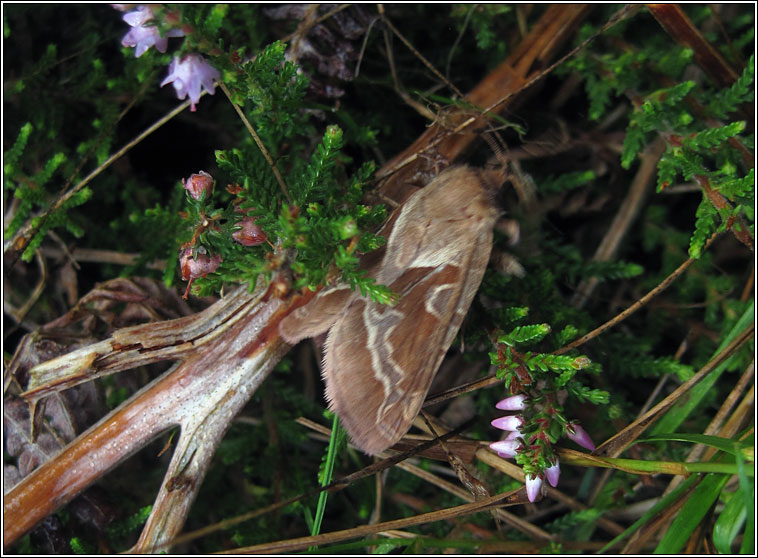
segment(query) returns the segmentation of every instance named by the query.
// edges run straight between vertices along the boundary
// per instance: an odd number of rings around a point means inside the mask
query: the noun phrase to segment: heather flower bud
[[[527,495],[530,502],[534,502],[541,493],[542,485],[542,479],[538,476],[534,477],[530,475],[526,475],[525,480]]]
[[[499,429],[509,431],[516,431],[523,423],[522,418],[516,415],[512,415],[496,419],[491,422],[492,426]]]
[[[245,246],[258,246],[266,242],[267,238],[261,227],[255,223],[255,218],[249,217],[244,218],[236,224],[242,228],[232,233],[232,236],[234,240]]]
[[[187,190],[193,199],[198,200],[208,196],[212,193],[214,182],[213,177],[208,173],[201,170],[199,173],[193,174],[186,180],[182,179],[182,183],[185,190]]]
[[[567,437],[579,445],[591,451],[594,451],[595,445],[590,437],[582,427],[576,424],[568,424],[566,427],[566,433]]]
[[[552,487],[556,487],[558,483],[560,474],[560,468],[557,458],[555,464],[545,469],[544,472],[547,480]]]
[[[517,411],[524,410],[526,406],[526,396],[522,394],[518,394],[507,398],[500,401],[496,404],[496,408],[502,410],[513,411]]]
[[[206,253],[204,248],[198,248],[197,256],[193,259],[192,248],[185,249],[180,256],[180,264],[183,280],[193,279],[197,277],[202,277],[215,271],[223,260],[221,255],[216,255],[211,257]]]
[[[520,445],[520,441],[513,439],[515,440],[504,440],[496,442],[491,443],[489,447],[493,450],[497,452],[499,456],[508,459],[515,457],[517,450]]]

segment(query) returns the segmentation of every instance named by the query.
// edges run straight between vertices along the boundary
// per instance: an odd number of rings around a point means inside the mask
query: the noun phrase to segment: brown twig
[[[443,75],[408,41],[392,23],[385,13],[384,8],[382,4],[378,4],[377,7],[378,11],[383,22],[424,65],[439,79],[455,93],[461,99],[464,95],[458,88]]]
[[[48,216],[65,204],[69,199],[131,149],[171,119],[180,113],[191,104],[191,100],[187,100],[154,123],[112,155],[82,180],[68,192],[60,194],[55,202],[45,213],[43,218],[34,227],[31,223],[20,229],[14,236],[11,242],[7,244],[6,250],[13,249],[16,254],[20,254],[44,224]],[[120,114],[119,119],[130,108],[131,104]],[[75,174],[79,171],[84,162],[83,160]],[[98,146],[94,145],[93,150]]]
[[[655,177],[657,164],[667,145],[659,138],[640,155],[641,164],[630,186],[627,194],[613,220],[609,226],[593,257],[593,261],[609,261],[614,258],[622,241],[641,208],[647,192]],[[579,308],[583,307],[599,283],[598,278],[594,277],[579,283],[572,304]]]
[[[695,62],[720,86],[728,86],[735,82],[739,77],[718,51],[710,44],[694,26],[680,6],[673,4],[647,4],[646,7],[668,34],[684,46],[693,50]]]
[[[617,457],[633,441],[653,423],[692,388],[729,357],[754,335],[754,326],[752,324],[738,335],[734,340],[707,363],[691,378],[681,385],[662,401],[642,416],[629,425],[623,430],[596,448],[593,454],[598,456]]]
[[[500,494],[475,502],[407,518],[388,521],[372,525],[365,525],[349,529],[313,536],[297,538],[235,549],[220,553],[257,553],[292,552],[312,546],[330,544],[394,529],[400,529],[423,524],[451,519],[490,509],[494,507],[505,507],[523,503],[523,488],[504,494]]]
[[[330,11],[319,17],[307,22],[302,28],[300,27],[293,32],[279,40],[282,42],[287,42],[299,35],[305,35],[312,27],[321,23],[332,17],[337,13],[349,7],[351,4],[342,4],[330,10]]]
[[[223,82],[218,82],[219,86],[224,92],[243,123],[271,168],[282,191],[290,204],[294,203],[286,184],[277,167],[259,136],[239,106],[232,100],[231,93]]]
[[[266,289],[261,287],[251,296],[245,287],[240,287],[236,293],[201,315],[121,330],[120,336],[79,350],[43,364],[48,383],[37,381],[27,395],[32,400],[99,375],[135,366],[137,361],[152,362],[177,357],[177,350],[153,344],[150,351],[142,344],[121,344],[115,339],[170,340],[186,355],[181,364],[145,388],[75,440],[60,454],[37,469],[9,492],[4,500],[5,522],[4,541],[7,546],[44,517],[71,499],[92,482],[171,426],[180,425],[182,432],[148,522],[134,550],[139,552],[171,540],[178,534],[215,450],[230,422],[283,354],[290,348],[271,332],[297,296],[286,304],[278,299],[265,297]],[[49,374],[56,369],[68,372],[67,376]]]
[[[40,271],[40,279],[32,292],[21,308],[13,312],[9,312],[10,317],[18,324],[22,323],[28,313],[37,301],[44,290],[47,280],[47,266],[39,249],[35,253]],[[11,332],[5,332],[6,337]]]
[[[625,319],[640,309],[667,288],[697,260],[692,258],[688,258],[675,270],[653,289],[625,310],[595,329],[565,346],[552,353],[558,355],[563,354],[579,346],[596,337]],[[704,250],[708,248],[717,237],[715,233],[706,243]]]
[[[78,266],[78,262],[89,262],[120,265],[126,266],[135,264],[141,256],[139,253],[127,253],[110,250],[106,250],[79,248],[75,248],[70,252],[52,248],[48,248],[42,247],[41,251],[44,256],[53,258],[57,258],[65,255],[73,264]],[[165,270],[166,262],[157,260],[147,264],[147,269]]]

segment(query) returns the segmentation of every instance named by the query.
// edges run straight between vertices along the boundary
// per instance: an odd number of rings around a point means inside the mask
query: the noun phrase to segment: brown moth
[[[436,373],[461,324],[482,279],[492,248],[493,226],[498,216],[485,173],[463,166],[447,169],[395,211],[381,232],[388,239],[383,251],[368,254],[361,263],[373,278],[401,295],[399,302],[391,307],[364,298],[343,284],[325,288],[307,305],[296,310],[279,323],[281,336],[290,343],[328,331],[322,367],[330,409],[337,414],[354,443],[368,454],[378,454],[395,443],[407,432],[420,409]]]

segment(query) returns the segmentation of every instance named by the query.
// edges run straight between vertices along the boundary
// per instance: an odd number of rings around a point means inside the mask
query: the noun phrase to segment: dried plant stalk
[[[169,428],[180,426],[181,435],[162,486],[143,534],[133,551],[140,552],[171,540],[179,533],[218,444],[233,418],[289,348],[275,333],[278,322],[295,299],[286,302],[266,296],[267,290],[260,285],[251,296],[243,287],[192,319],[184,318],[121,330],[113,338],[40,365],[46,378],[63,363],[75,363],[79,370],[64,380],[35,390],[34,397],[83,381],[82,372],[85,363],[99,360],[110,364],[104,368],[112,371],[148,363],[177,357],[150,344],[157,350],[136,357],[131,353],[140,351],[132,346],[126,349],[114,340],[126,331],[126,339],[141,331],[141,339],[156,339],[147,335],[160,330],[165,339],[187,339],[194,351],[184,350],[185,360],[144,388],[66,447],[60,454],[33,472],[6,495],[4,543],[10,544],[48,514],[69,501],[90,484]],[[111,352],[97,352],[111,345]],[[200,337],[187,335],[204,331]]]

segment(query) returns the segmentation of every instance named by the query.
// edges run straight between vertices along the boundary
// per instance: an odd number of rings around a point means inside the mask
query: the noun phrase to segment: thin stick
[[[350,6],[350,4],[342,4],[309,23],[301,29],[299,28],[294,31],[280,40],[286,43],[297,35],[305,35],[310,28],[322,22]]]
[[[179,105],[166,115],[158,120],[131,141],[125,145],[94,170],[66,194],[60,196],[52,207],[44,214],[48,216],[63,205],[67,201],[77,192],[90,182],[133,147],[136,145],[190,105],[191,100],[187,100]],[[15,247],[17,243],[16,239],[28,235],[28,239],[16,250],[19,254],[26,246],[44,224],[44,219],[33,228],[28,227],[22,231],[17,232],[13,240],[7,245]]]
[[[640,7],[631,5],[621,9],[598,31],[556,62],[527,80],[516,90],[508,93],[475,116],[470,117],[453,129],[428,142],[426,146],[408,157],[390,169],[380,171],[377,175],[377,179],[383,179],[395,173],[413,162],[425,153],[434,149],[450,136],[461,133],[466,128],[496,110],[515,95],[524,91],[539,81],[568,59],[573,56],[595,38]]]
[[[458,46],[468,26],[469,21],[473,12],[477,7],[476,5],[473,5],[468,11],[465,17],[461,30],[453,44],[450,49],[447,60],[445,72],[445,76],[449,79],[450,73],[450,69],[452,60],[454,53]]]
[[[387,52],[387,57],[396,92],[406,103],[424,117],[434,122],[438,116],[435,114],[425,106],[411,98],[411,96],[404,90],[399,81],[396,70],[392,48],[390,44],[390,37],[386,30],[384,32],[385,47]]]
[[[44,290],[47,279],[47,268],[43,257],[40,250],[36,250],[36,255],[40,271],[40,278],[34,290],[22,307],[15,313],[11,314],[11,318],[18,324],[22,322],[28,313],[39,298]]]
[[[667,144],[662,139],[658,138],[640,155],[641,163],[627,193],[606,233],[597,248],[592,261],[609,261],[614,258],[622,241],[639,212],[647,192],[655,177],[658,162],[663,154]],[[578,308],[582,308],[590,298],[594,290],[600,282],[597,277],[593,277],[580,283],[571,303]]]
[[[287,186],[277,168],[275,163],[268,152],[262,141],[238,105],[232,101],[231,95],[226,85],[222,82],[217,82],[220,87],[224,92],[250,134],[267,161],[273,172],[283,192],[289,203],[293,203],[293,200],[288,190]]]
[[[689,258],[654,288],[636,302],[613,318],[587,334],[552,353],[556,355],[564,354],[570,350],[583,344],[604,332],[640,309],[669,286],[693,264],[697,260]],[[714,233],[705,245],[704,250],[708,248],[718,235]]]
[[[461,98],[466,96],[449,80],[442,74],[427,60],[412,45],[399,31],[391,22],[385,14],[383,5],[379,4],[377,7],[382,20],[390,29],[423,64],[437,77],[442,81]]]
[[[359,55],[358,60],[355,71],[354,79],[357,79],[360,73],[360,68],[367,45],[368,40],[371,30],[378,19],[379,18],[375,18],[371,20],[371,21],[365,34],[361,49]]]
[[[365,525],[315,536],[296,538],[253,546],[239,548],[228,551],[222,551],[221,554],[230,553],[250,553],[291,552],[309,547],[313,545],[322,545],[365,536],[393,529],[400,529],[416,525],[451,519],[490,509],[496,507],[513,505],[519,502],[516,490],[512,492],[500,494],[471,503],[401,519],[393,520],[374,525]]]

